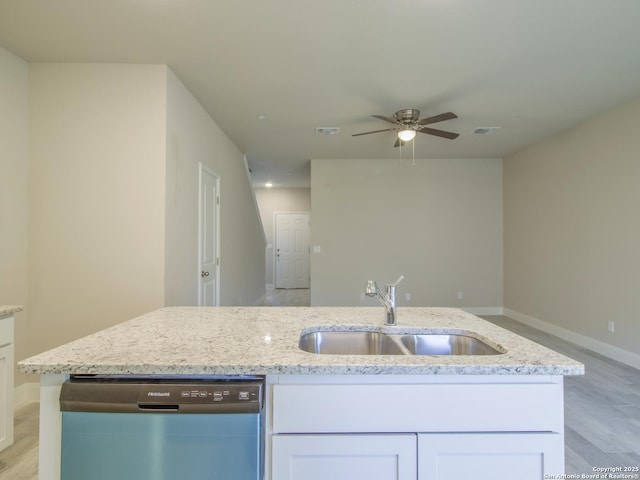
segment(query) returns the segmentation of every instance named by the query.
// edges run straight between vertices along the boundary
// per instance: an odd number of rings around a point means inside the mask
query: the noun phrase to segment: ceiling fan
[[[420,111],[416,109],[403,109],[394,113],[392,118],[380,115],[371,115],[374,117],[385,121],[394,124],[396,127],[355,134],[351,136],[358,136],[389,131],[398,131],[397,139],[393,147],[398,147],[403,145],[407,142],[413,140],[418,132],[450,139],[458,138],[459,134],[431,128],[424,126],[443,121],[457,118],[457,115],[451,112],[444,113],[429,117],[420,119]]]

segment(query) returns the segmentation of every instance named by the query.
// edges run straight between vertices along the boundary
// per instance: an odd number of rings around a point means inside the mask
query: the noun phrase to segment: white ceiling
[[[225,132],[247,156],[256,186],[270,179],[277,186],[308,187],[310,158],[397,158],[393,132],[357,137],[350,134],[389,127],[385,122],[369,117],[373,114],[389,115],[402,108],[418,108],[424,117],[453,110],[460,118],[431,126],[457,132],[462,135],[453,141],[426,135],[418,136],[414,151],[417,158],[502,157],[574,125],[594,115],[640,95],[640,0],[103,0],[0,0],[0,45],[31,62],[103,62],[168,64]],[[470,133],[475,127],[502,126],[495,134],[481,136]],[[322,136],[315,134],[315,127],[340,127],[340,135]]]

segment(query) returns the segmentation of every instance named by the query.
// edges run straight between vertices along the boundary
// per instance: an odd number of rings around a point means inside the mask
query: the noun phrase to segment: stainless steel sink
[[[494,355],[503,353],[478,339],[467,335],[459,334],[390,334],[368,331],[316,331],[303,334],[299,341],[299,348],[307,352],[318,354],[349,355]]]
[[[403,335],[400,339],[403,345],[414,355],[494,355],[502,353],[478,339],[470,336],[458,334],[418,334],[414,335]]]
[[[302,335],[299,342],[299,348],[310,353],[325,354],[358,355],[406,355],[405,351],[391,336],[381,333],[366,331],[318,331]]]

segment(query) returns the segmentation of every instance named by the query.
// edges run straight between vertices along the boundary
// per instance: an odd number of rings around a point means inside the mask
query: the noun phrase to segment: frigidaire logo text
[[[152,391],[147,393],[148,397],[168,397],[170,396],[170,392],[154,392]]]

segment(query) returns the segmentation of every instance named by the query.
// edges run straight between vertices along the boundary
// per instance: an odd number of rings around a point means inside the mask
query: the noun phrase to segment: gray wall
[[[25,305],[25,311],[16,314],[15,333],[15,359],[25,358],[27,349],[28,307],[27,303],[28,291],[28,178],[28,78],[29,68],[26,62],[0,47],[0,230],[2,237],[0,241],[0,305]],[[23,376],[18,374],[16,384],[23,384]]]
[[[380,284],[393,281],[402,273],[406,278],[399,288],[399,305],[473,307],[477,309],[494,309],[502,306],[502,159],[446,159],[416,160],[416,165],[396,160],[320,160],[312,160],[311,177],[312,218],[311,243],[322,250],[311,255],[311,292],[313,305],[375,305],[376,299],[359,299],[366,279],[376,279]],[[407,292],[413,296],[409,303],[403,299]],[[463,298],[459,301],[457,292],[462,292]]]
[[[640,322],[638,311],[638,298],[640,290],[640,135],[640,100],[636,100],[505,159],[504,164],[505,281],[505,306],[509,315],[534,322],[538,320],[558,328],[554,333],[562,335],[570,331],[640,355]],[[615,333],[609,333],[606,326],[609,320],[615,321]],[[602,345],[588,345],[603,352]],[[589,344],[583,337],[580,343]],[[640,364],[640,357],[636,357],[636,364]]]
[[[28,92],[28,205],[29,228],[28,233],[28,349],[19,353],[18,360],[168,304],[194,304],[197,243],[197,162],[202,159],[221,176],[221,303],[228,305],[241,303],[252,304],[264,291],[264,239],[243,156],[165,65],[85,64],[53,64],[37,63],[29,65]],[[14,178],[20,183],[25,183],[23,164]],[[18,65],[15,73],[28,80]],[[6,303],[21,303],[21,299],[6,299]],[[15,118],[27,118],[27,110]]]
[[[166,65],[53,64],[31,63],[29,79],[29,179],[30,225],[29,268],[30,353],[34,354],[163,306],[164,292],[166,98]]]
[[[220,305],[252,305],[264,292],[264,260],[263,255],[265,242],[243,155],[206,112],[173,72],[169,68],[167,86],[167,149],[165,287],[167,305],[197,305],[198,189],[199,161],[220,176],[220,256],[221,260],[220,285]]]

